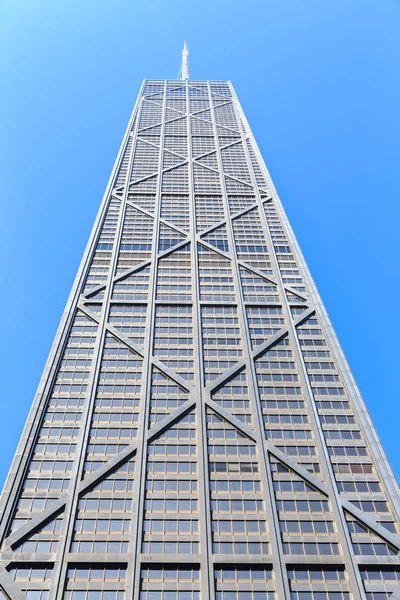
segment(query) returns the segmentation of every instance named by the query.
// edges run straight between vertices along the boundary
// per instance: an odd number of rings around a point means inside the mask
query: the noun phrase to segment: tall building
[[[189,80],[185,49],[182,81],[144,80],[2,495],[0,589],[9,600],[383,600],[400,596],[399,488],[230,82]]]

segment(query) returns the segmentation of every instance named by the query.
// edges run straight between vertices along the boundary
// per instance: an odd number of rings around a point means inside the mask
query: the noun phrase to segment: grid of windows
[[[302,479],[287,467],[276,459],[272,458],[271,464],[273,484],[278,512],[283,552],[290,555],[325,556],[341,555],[341,550],[335,526],[327,497],[322,494],[308,482]]]
[[[86,469],[91,470],[90,465],[92,460],[98,464],[100,460],[104,462],[111,456],[124,448],[137,437],[138,417],[138,407],[142,383],[143,362],[141,358],[112,336],[106,335],[98,380],[97,391],[93,410],[86,455]]]
[[[159,260],[158,264],[157,281],[156,300],[174,302],[189,302],[192,300],[191,277],[190,245],[187,245]]]
[[[200,600],[200,575],[198,567],[184,566],[160,566],[154,565],[143,568],[141,572],[140,593],[140,600]]]
[[[229,252],[229,246],[228,242],[226,225],[223,225],[214,229],[209,233],[202,237],[203,241],[205,241],[209,244],[215,247],[224,252]]]
[[[231,555],[269,555],[269,548],[266,517],[261,480],[255,473],[259,473],[256,445],[221,418],[211,411],[207,411],[207,418],[208,454],[210,463],[213,467],[210,473],[210,488],[213,548],[214,554]],[[235,464],[237,468],[236,473],[229,470],[223,471],[216,467],[220,461],[230,464]],[[250,460],[253,468],[246,475],[243,467],[247,465]]]
[[[142,549],[143,554],[199,554],[199,504],[197,474],[196,416],[193,411],[187,415],[153,441],[148,447],[147,470],[144,512]]]
[[[232,269],[230,261],[217,253],[209,250],[199,244],[199,275],[200,297],[201,300],[213,302],[236,302]]]
[[[143,262],[151,256],[154,221],[150,217],[129,205],[126,208],[119,249],[116,273],[118,274]],[[130,201],[139,205],[143,205],[143,197],[130,194]],[[150,195],[149,199],[154,198]]]
[[[252,415],[250,407],[250,394],[248,384],[246,371],[242,371],[237,375],[230,379],[228,383],[220,387],[214,392],[212,392],[212,399],[239,419],[249,424],[252,423]]]
[[[361,568],[361,576],[366,594],[367,600],[389,600],[395,589],[400,584],[400,569],[397,567],[388,566],[379,568],[373,567],[365,568]]]
[[[216,567],[214,571],[215,585],[216,600],[275,600],[273,571],[270,568],[262,566],[246,566],[226,565],[218,568]]]
[[[109,314],[109,323],[118,329],[122,333],[129,338],[135,343],[139,345],[143,345],[145,340],[145,330],[147,314],[147,305],[114,303],[116,304],[111,304]],[[126,365],[132,366],[130,362]]]
[[[192,310],[192,306],[175,306],[161,305],[156,307],[156,311],[154,327],[154,355],[161,358],[162,362],[185,379],[190,381],[194,379],[193,342],[193,331]]]
[[[139,138],[136,144],[134,158],[131,173],[131,181],[133,182],[157,172],[159,156],[159,149],[145,141],[144,141]],[[144,101],[142,106],[141,121],[147,116],[144,111],[148,111],[148,115],[151,115],[152,110],[154,110],[154,106],[149,106],[148,102]],[[155,107],[157,111],[159,109],[160,116],[156,115],[152,115],[153,122],[159,120],[161,115],[162,107]]]
[[[246,309],[249,329],[252,345],[254,347],[265,342],[269,337],[275,335],[285,324],[281,306],[247,306]],[[283,360],[282,363],[277,363],[275,368],[280,370],[285,369],[284,362]],[[292,360],[293,369],[294,368],[294,364]],[[287,366],[288,370],[291,367]]]
[[[187,391],[170,378],[154,368],[152,372],[150,395],[150,423],[156,423],[163,420],[169,413],[178,408],[189,399],[189,395]],[[178,357],[182,360],[184,355],[180,351]]]
[[[130,192],[127,197],[128,201],[133,204],[145,210],[150,213],[154,213],[155,208],[156,198],[155,194],[147,193],[136,193]],[[144,258],[144,254],[139,254],[138,257]],[[144,232],[141,226],[139,230],[142,234]],[[143,223],[146,223],[145,219]]]
[[[262,227],[258,209],[256,208],[233,220],[233,229],[235,240],[237,256],[251,266],[264,272],[269,275],[272,274],[272,270],[271,261]]]
[[[88,555],[92,553],[119,555],[129,550],[129,536],[132,523],[132,509],[135,462],[131,460],[80,498],[78,503],[70,551],[74,553]]]
[[[303,399],[303,392],[291,344],[287,336],[263,354],[261,358],[255,361],[259,397],[263,416],[265,436],[287,455],[293,458],[314,473],[320,472],[319,460],[306,404]]]
[[[177,245],[186,238],[185,236],[177,231],[177,230],[168,226],[161,222],[159,230],[159,240],[158,249],[160,253],[171,248]]]
[[[105,567],[102,565],[93,565],[88,568],[79,566],[68,569],[67,574],[63,599],[67,600],[125,600],[126,571],[126,566],[120,567],[118,565]]]
[[[148,299],[149,285],[150,267],[144,267],[139,269],[132,274],[118,280],[114,285],[112,298],[113,300],[134,301],[145,301]]]
[[[351,600],[351,593],[346,572],[341,568],[336,568],[336,566],[323,568],[319,567],[311,568],[294,568],[288,570],[288,576],[290,584],[291,596],[291,600]]]
[[[111,254],[110,250],[113,248],[117,226],[121,208],[121,202],[113,198],[110,202],[106,213],[97,245],[86,279],[84,290],[85,293],[88,293],[97,286],[105,282],[109,274],[110,263],[111,259]]]
[[[204,306],[201,310],[202,333],[203,345],[204,377],[206,383],[218,377],[225,370],[233,366],[243,355],[237,309],[235,306]]]
[[[205,195],[195,194],[196,210],[196,221],[198,230],[203,230],[224,219],[224,208],[222,196]],[[204,150],[207,148],[204,145]]]
[[[184,195],[174,194],[164,194],[161,199],[161,218],[163,218],[169,222],[187,231],[190,227],[189,218],[190,220],[189,207],[189,197]]]

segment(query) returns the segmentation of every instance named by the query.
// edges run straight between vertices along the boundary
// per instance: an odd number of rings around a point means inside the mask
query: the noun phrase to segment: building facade
[[[0,594],[12,600],[384,600],[400,593],[399,488],[344,357],[231,84],[225,81],[144,80],[2,495]]]

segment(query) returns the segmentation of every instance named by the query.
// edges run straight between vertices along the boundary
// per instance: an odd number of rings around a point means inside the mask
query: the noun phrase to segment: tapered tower
[[[399,489],[393,474],[230,82],[189,80],[186,46],[181,81],[144,80],[2,495],[0,590],[10,600],[380,600],[399,596]]]

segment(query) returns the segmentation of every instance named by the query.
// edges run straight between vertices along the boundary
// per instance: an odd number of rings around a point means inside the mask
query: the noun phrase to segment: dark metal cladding
[[[1,540],[0,593],[12,600],[342,600],[381,600],[399,592],[399,489],[230,82],[222,81],[192,81],[186,64],[184,80],[144,81],[69,299],[1,499]]]

